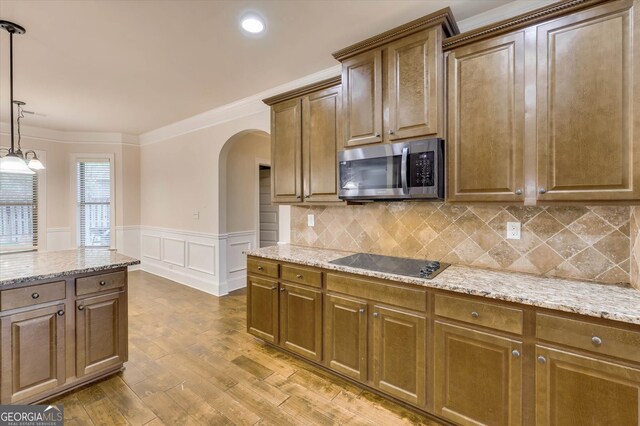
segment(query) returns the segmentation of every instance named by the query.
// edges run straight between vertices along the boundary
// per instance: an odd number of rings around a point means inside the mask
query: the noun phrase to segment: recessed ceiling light
[[[242,18],[241,23],[242,29],[251,34],[259,34],[265,31],[265,25],[263,20],[259,17],[254,15],[250,15]]]

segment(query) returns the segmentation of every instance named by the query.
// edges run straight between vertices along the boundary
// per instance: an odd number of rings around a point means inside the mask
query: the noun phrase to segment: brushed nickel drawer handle
[[[85,306],[83,305],[79,305],[78,308],[79,311],[83,311],[85,308]]]
[[[544,356],[538,356],[538,358],[537,359],[540,364],[545,364],[547,360],[546,359]]]
[[[521,356],[520,352],[516,349],[515,348],[512,352],[513,357],[518,358]]]
[[[518,195],[522,195],[522,189],[516,189],[515,194]]]
[[[32,299],[38,299],[40,297],[39,293],[35,292],[31,295]]]
[[[106,281],[102,280],[104,281],[100,281],[99,284],[101,286],[105,286],[107,284]]]
[[[380,133],[375,133],[374,136],[375,137],[377,138],[380,137]]]
[[[374,312],[373,315],[376,319],[377,318],[379,317],[379,313],[378,312]]]
[[[601,338],[597,336],[593,336],[591,340],[594,345],[598,347],[602,345],[603,342]]]
[[[278,288],[275,286],[270,288],[272,289],[270,290],[275,290]]]
[[[264,268],[262,266],[258,266],[257,269],[257,270],[262,271]]]
[[[394,133],[394,130],[390,129],[388,132],[389,135],[394,135],[395,131]]]
[[[479,313],[475,311],[473,311],[472,310],[471,315],[473,318],[477,318],[479,317]]]
[[[359,311],[360,314],[364,314],[365,310],[364,308],[360,308]]]
[[[296,274],[296,278],[298,279],[302,279],[304,277],[300,274]]]
[[[548,191],[543,187],[540,187],[542,188],[539,188],[539,192],[540,194],[544,194]]]
[[[286,290],[286,288],[282,287],[281,289],[280,287],[280,292],[285,292]]]
[[[63,316],[65,313],[65,311],[63,310],[58,310],[57,313],[58,316]]]

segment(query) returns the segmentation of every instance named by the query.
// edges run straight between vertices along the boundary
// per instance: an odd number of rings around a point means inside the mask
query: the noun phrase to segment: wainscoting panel
[[[71,242],[71,228],[46,228],[46,251],[51,251],[68,250],[73,248],[73,244]]]
[[[187,259],[188,260],[187,267],[192,270],[206,273],[211,275],[215,275],[216,252],[214,244],[206,244],[195,242],[188,242]]]
[[[255,247],[255,231],[239,232],[220,235],[188,231],[142,226],[141,231],[141,252],[142,262],[141,269],[208,293],[220,296],[246,285],[246,257],[243,252],[248,249]]]
[[[162,256],[162,260],[167,263],[177,266],[184,267],[185,265],[185,252],[186,242],[184,239],[164,237],[162,239],[163,245]]]

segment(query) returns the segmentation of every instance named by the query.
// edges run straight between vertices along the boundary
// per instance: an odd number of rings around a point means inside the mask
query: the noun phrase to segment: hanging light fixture
[[[8,32],[10,37],[9,50],[9,56],[10,104],[10,117],[11,123],[10,148],[6,149],[7,155],[0,157],[0,172],[20,174],[34,174],[34,170],[45,169],[34,151],[28,151],[23,155],[20,145],[20,119],[24,117],[22,107],[25,102],[18,101],[14,101],[13,96],[13,34],[23,34],[27,31],[19,25],[8,21],[0,20],[0,27]],[[14,116],[14,103],[18,108],[18,150],[15,149]],[[31,159],[27,158],[29,154],[33,155]]]

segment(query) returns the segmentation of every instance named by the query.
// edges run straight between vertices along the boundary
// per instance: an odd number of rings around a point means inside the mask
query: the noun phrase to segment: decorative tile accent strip
[[[631,286],[639,290],[640,290],[640,207],[634,207],[631,207],[630,230],[631,246],[630,269],[630,278]]]
[[[640,241],[636,260],[630,262],[631,243],[630,236],[630,207],[597,206],[593,207],[554,206],[544,207],[452,205],[434,202],[395,202],[343,207],[307,207],[297,206],[292,208],[292,244],[315,247],[407,257],[440,260],[449,263],[567,278],[580,279],[608,283],[630,284],[630,264],[640,262]],[[522,223],[521,240],[506,240],[506,224],[511,221]],[[315,214],[315,227],[307,227],[307,214]]]

